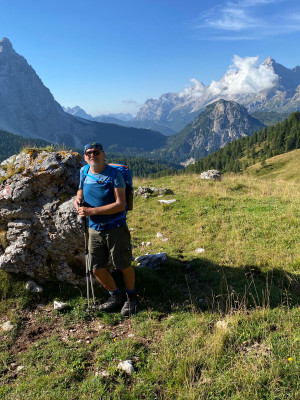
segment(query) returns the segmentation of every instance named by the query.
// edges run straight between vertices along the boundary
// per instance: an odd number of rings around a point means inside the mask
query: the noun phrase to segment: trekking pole
[[[84,228],[85,249],[85,253],[86,273],[86,277],[87,293],[88,307],[86,311],[90,313],[90,285],[91,287],[92,296],[93,302],[93,307],[91,308],[95,308],[95,300],[93,284],[92,277],[92,273],[90,264],[89,260],[88,247],[88,236],[87,232],[88,228],[87,223],[87,217],[83,217],[82,220],[83,220]],[[83,206],[83,202],[81,202],[79,206]]]

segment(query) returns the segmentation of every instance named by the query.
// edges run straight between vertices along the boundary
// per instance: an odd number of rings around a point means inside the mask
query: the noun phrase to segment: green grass
[[[135,257],[148,253],[167,252],[169,262],[158,271],[136,267],[139,312],[130,319],[124,319],[118,314],[86,313],[85,289],[68,285],[44,284],[44,294],[29,295],[24,289],[24,278],[0,273],[0,322],[11,320],[15,326],[13,332],[0,332],[0,398],[16,400],[24,399],[176,399],[295,400],[300,397],[299,377],[300,343],[299,311],[300,219],[300,186],[296,179],[286,178],[283,168],[275,167],[280,177],[275,180],[266,175],[258,178],[255,171],[243,176],[228,175],[220,182],[201,181],[198,175],[167,177],[154,180],[135,180],[135,186],[142,185],[171,188],[175,194],[164,198],[176,198],[176,202],[169,205],[160,204],[157,198],[135,198],[134,209],[128,216],[128,226],[133,229],[132,236]],[[117,368],[119,360],[132,359],[135,371],[133,375],[126,375]],[[69,307],[61,312],[54,311],[52,303],[55,299],[69,302]],[[105,293],[96,287],[97,298],[104,301]],[[169,240],[163,241],[155,235],[161,233]],[[202,254],[195,251],[199,248],[206,249]],[[19,372],[16,366],[25,366]],[[141,243],[152,242],[148,247]]]

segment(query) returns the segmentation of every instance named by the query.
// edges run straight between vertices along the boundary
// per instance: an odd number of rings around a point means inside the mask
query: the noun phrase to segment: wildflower
[[[288,360],[288,362],[292,362],[293,358],[294,357],[289,357]]]

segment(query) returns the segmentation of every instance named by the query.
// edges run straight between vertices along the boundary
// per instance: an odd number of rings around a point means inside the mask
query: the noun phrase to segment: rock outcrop
[[[165,195],[174,194],[172,190],[167,188],[159,188],[151,187],[139,186],[137,190],[135,190],[134,195],[136,196],[140,196],[146,198],[150,196],[161,196]]]
[[[220,180],[221,180],[222,176],[220,171],[216,170],[207,170],[209,171],[202,172],[200,176],[201,179],[210,180],[215,180],[213,181]]]
[[[1,163],[0,176],[0,268],[8,272],[21,273],[36,279],[40,282],[54,280],[77,283],[84,281],[85,272],[84,249],[84,242],[82,222],[73,206],[73,199],[78,187],[80,166],[82,166],[81,158],[78,153],[62,151],[58,152],[53,152],[30,149]]]

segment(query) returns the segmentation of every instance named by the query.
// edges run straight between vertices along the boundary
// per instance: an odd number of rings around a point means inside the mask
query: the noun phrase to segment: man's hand
[[[76,197],[74,201],[74,206],[78,212],[78,210],[80,206],[81,201],[82,203],[82,199]]]
[[[78,210],[78,214],[82,217],[87,217],[93,214],[93,208],[87,207],[80,207],[79,205]]]

